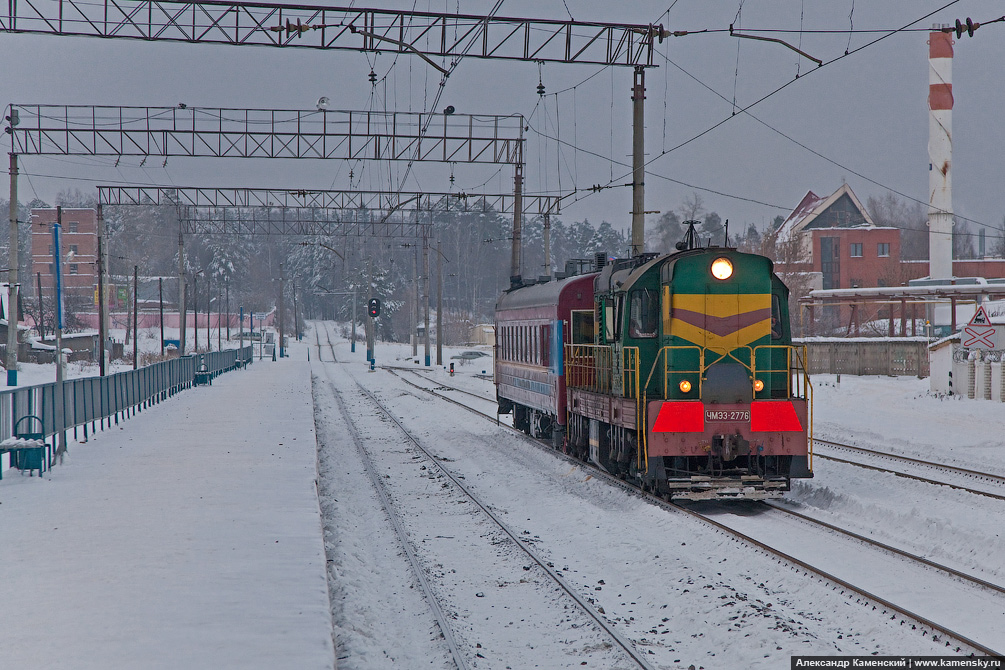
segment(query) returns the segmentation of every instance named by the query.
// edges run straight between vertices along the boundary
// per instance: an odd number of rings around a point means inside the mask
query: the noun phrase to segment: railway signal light
[[[368,304],[368,313],[371,318],[376,318],[380,313],[381,301],[377,298],[372,298]]]

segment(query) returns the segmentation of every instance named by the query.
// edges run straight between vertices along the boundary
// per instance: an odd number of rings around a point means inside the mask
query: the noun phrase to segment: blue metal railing
[[[13,427],[20,418],[30,415],[38,416],[42,423],[42,433],[48,437],[64,431],[82,429],[86,438],[89,426],[92,431],[118,421],[192,386],[196,372],[203,364],[214,377],[237,366],[240,360],[249,363],[254,359],[251,345],[242,348],[186,356],[107,376],[69,379],[62,383],[62,412],[59,406],[59,387],[56,382],[0,391],[0,440],[13,436]]]

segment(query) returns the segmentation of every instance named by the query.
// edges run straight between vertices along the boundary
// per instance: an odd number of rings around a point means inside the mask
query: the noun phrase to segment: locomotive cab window
[[[783,337],[781,317],[781,304],[779,294],[772,294],[771,307],[771,338],[774,340],[779,340]]]
[[[630,305],[629,336],[633,338],[652,338],[657,336],[659,310],[659,297],[657,291],[648,289],[634,290],[630,295]]]
[[[613,301],[606,298],[603,302],[603,317],[605,342],[612,342],[616,340],[616,324],[615,307]]]

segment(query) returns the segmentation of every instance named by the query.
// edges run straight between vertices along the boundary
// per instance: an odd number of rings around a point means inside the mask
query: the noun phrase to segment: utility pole
[[[186,290],[184,270],[184,244],[181,219],[179,215],[178,248],[178,295],[180,339],[180,356],[186,355],[186,336],[187,324],[186,301]]]
[[[295,280],[292,285],[292,289],[294,306],[294,326],[295,340],[299,341],[300,337],[299,318],[297,295],[297,289]]]
[[[194,329],[193,327],[194,335],[194,353],[198,353],[198,336],[199,332],[198,323],[198,304],[197,281],[198,273],[193,273],[193,310],[195,318]],[[184,329],[182,332],[184,338]]]
[[[632,161],[633,173],[632,190],[633,196],[631,256],[635,257],[644,252],[644,226],[645,222],[644,191],[645,170],[644,161],[644,110],[645,88],[645,66],[637,65],[634,70],[634,82],[632,99],[633,103],[633,148]]]
[[[40,272],[36,272],[38,304],[39,308],[39,336],[44,342],[45,335],[44,312],[44,308],[42,288]]]
[[[510,283],[511,287],[519,286],[522,281],[521,273],[522,237],[522,198],[523,176],[522,153],[518,161],[514,166],[514,193],[513,216],[513,235],[511,253],[511,264]],[[522,148],[523,129],[521,125],[520,134],[520,145]]]
[[[373,319],[367,318],[365,324],[366,343],[367,355],[367,362],[375,361],[375,325]],[[368,296],[367,301],[369,306],[370,300],[374,299],[374,291],[372,275],[372,255],[367,258],[367,276]]]
[[[551,278],[551,276],[550,241],[551,234],[550,213],[546,212],[543,216],[543,230],[544,252],[544,263],[543,267],[545,275]]]
[[[437,289],[437,308],[436,325],[437,329],[436,348],[436,364],[438,367],[443,365],[442,358],[443,325],[442,312],[442,291],[443,287],[442,278],[442,263],[443,257],[441,249],[441,241],[437,238],[437,280],[438,284]]]
[[[211,342],[211,274],[206,274],[207,286],[207,330],[206,335],[207,351],[212,351]]]
[[[165,348],[164,345],[164,315],[163,292],[163,277],[158,277],[159,295],[159,311],[160,333],[160,356],[163,357]]]
[[[17,291],[19,251],[19,235],[17,213],[18,204],[17,193],[17,183],[18,171],[17,154],[12,152],[10,156],[10,191],[9,218],[10,228],[8,262],[8,300],[7,319],[8,323],[6,364],[7,372],[7,386],[17,386],[18,353],[17,348]]]
[[[138,367],[138,266],[134,265],[133,288],[133,368],[135,371]]]
[[[53,228],[54,279],[56,291],[56,326],[55,330],[56,342],[56,389],[55,408],[56,412],[54,429],[59,428],[55,439],[57,443],[56,454],[62,461],[62,456],[66,451],[66,437],[64,427],[65,422],[64,418],[65,414],[63,386],[63,361],[62,340],[63,318],[61,240],[60,242],[62,207],[57,207],[57,220]]]
[[[356,331],[357,313],[356,309],[357,297],[357,289],[354,285],[352,293],[352,322],[351,335],[352,339],[351,344],[351,352],[355,353],[356,335]]]
[[[108,339],[111,328],[107,291],[109,286],[108,277],[108,246],[105,237],[105,224],[103,216],[103,207],[99,203],[97,210],[96,230],[98,242],[99,320],[99,335],[102,339],[100,351],[102,359],[101,366],[101,376],[106,373],[111,351],[108,347]]]
[[[430,339],[429,290],[429,260],[428,256],[429,248],[429,243],[428,236],[424,234],[422,240],[423,268],[423,299],[424,321],[424,360],[426,368],[431,365]]]
[[[222,291],[218,283],[218,351],[222,351],[222,310],[223,308]]]
[[[278,332],[279,340],[278,344],[279,348],[279,359],[285,355],[283,344],[284,326],[284,297],[285,277],[282,262],[279,265],[280,274],[279,287],[279,306],[278,310],[279,322],[279,327]]]
[[[417,333],[419,292],[418,287],[418,249],[413,245],[413,261],[412,265],[413,273],[413,279],[410,316],[411,326],[410,340],[412,345],[412,357],[417,356],[418,350],[418,337]]]
[[[229,304],[229,278],[228,278],[225,285],[226,297],[227,331],[228,336],[227,338],[229,343],[231,339],[231,324],[230,322],[231,316]]]
[[[105,311],[106,307],[104,273],[104,244],[102,231],[103,223],[102,205],[99,204],[97,210],[97,262],[98,286],[99,344],[98,350],[99,358],[99,376],[106,376],[106,361],[107,333],[105,321]]]

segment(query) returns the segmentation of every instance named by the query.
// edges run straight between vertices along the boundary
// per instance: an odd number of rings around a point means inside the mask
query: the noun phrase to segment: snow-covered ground
[[[357,455],[333,393],[338,388],[404,516],[410,541],[454,621],[473,668],[631,667],[601,642],[604,637],[541,585],[540,576],[518,565],[508,541],[497,538],[455,495],[352,387],[354,378],[369,387],[435,454],[540,552],[661,668],[785,668],[792,654],[939,654],[946,649],[815,581],[694,522],[647,504],[485,421],[403,384],[386,371],[366,372],[365,347],[336,340],[337,364],[320,362],[312,332],[304,343],[291,344],[291,358],[219,377],[212,387],[189,390],[80,445],[71,445],[70,458],[39,481],[8,470],[0,484],[0,564],[11,567],[0,581],[0,667],[248,667],[330,667],[336,654],[338,669],[452,667],[438,630]],[[999,583],[1005,582],[1005,544],[1000,529],[1005,503],[817,459],[814,479],[797,482],[785,504]],[[933,397],[925,379],[815,376],[815,427],[818,437],[1005,474],[1005,407],[997,403]],[[492,397],[490,357],[429,372],[432,378]],[[377,344],[378,364],[417,368],[408,345]],[[1005,611],[984,614],[1001,622],[998,638],[980,640],[994,648],[1005,648]],[[444,363],[467,349],[445,348]]]
[[[334,656],[316,487],[316,452],[309,369],[304,351],[298,359],[265,362],[219,376],[212,385],[192,388],[96,434],[85,444],[71,444],[67,459],[40,479],[8,470],[0,483],[0,629],[0,668],[132,669],[331,668]]]
[[[519,440],[462,411],[410,389],[379,373],[355,376],[379,393],[418,434],[427,436],[444,461],[536,539],[534,543],[544,551],[632,637],[652,652],[658,667],[776,667],[791,654],[945,653],[945,649],[864,608],[860,609],[800,573],[782,570],[758,553],[646,505],[537,450],[520,446]],[[973,501],[973,495],[816,460],[816,479],[799,482],[788,504],[819,516],[999,583],[1004,581],[995,525],[1003,510],[993,501]],[[1004,427],[1002,407],[983,402],[930,397],[925,379],[858,378],[816,376],[817,435],[837,441],[889,449],[924,457],[1005,471],[995,449],[987,450]],[[979,601],[967,602],[962,590],[957,601],[944,603],[979,620],[986,630],[980,642],[998,648],[1004,647],[1005,612],[989,611]],[[456,366],[453,379],[442,367],[425,372],[432,378],[491,398],[492,383],[479,377],[485,365]],[[355,630],[342,637],[361,653],[345,658],[346,668],[369,668],[382,643],[372,630]],[[844,547],[853,574],[871,569],[887,558]],[[383,363],[405,368],[414,365],[409,348],[383,344]],[[943,442],[953,431],[928,430],[928,420],[947,426],[981,421],[993,423]],[[447,578],[442,588],[461,613],[469,607]],[[919,583],[894,583],[894,593],[919,589]],[[548,664],[563,668],[563,659],[542,653]],[[336,346],[340,361],[350,359],[346,346]],[[537,616],[531,603],[523,603],[530,617]],[[498,667],[484,659],[479,667]]]

